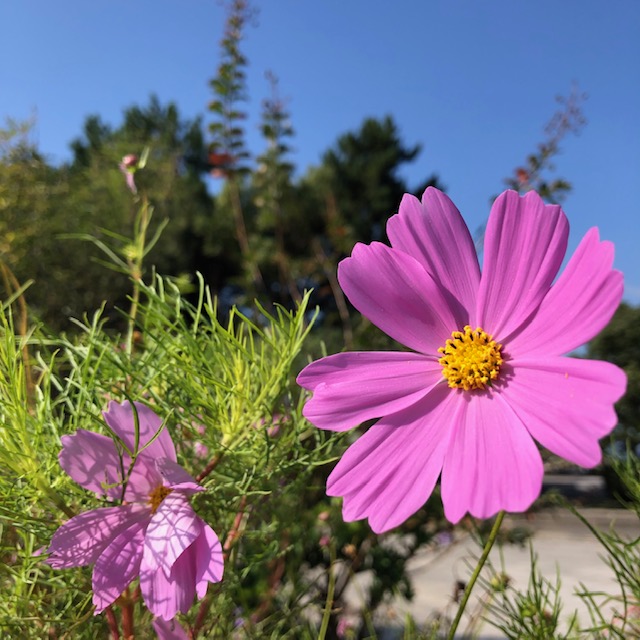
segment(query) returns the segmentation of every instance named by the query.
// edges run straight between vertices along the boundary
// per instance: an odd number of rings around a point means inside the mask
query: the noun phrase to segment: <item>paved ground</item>
[[[538,558],[537,565],[540,573],[554,582],[559,571],[561,579],[561,598],[564,604],[562,619],[567,619],[575,609],[581,620],[588,622],[587,609],[582,600],[574,594],[581,584],[593,591],[619,592],[613,572],[602,560],[603,548],[590,531],[575,516],[565,509],[551,508],[531,515],[507,516],[502,529],[526,528],[532,533],[531,544]],[[407,611],[419,622],[424,622],[439,611],[454,615],[456,608],[453,599],[457,581],[466,581],[481,550],[471,537],[463,533],[456,533],[454,540],[449,543],[420,553],[409,566],[417,595],[412,603],[395,602],[389,613],[400,622]],[[528,543],[524,546],[510,545],[493,549],[489,559],[497,569],[506,572],[513,586],[526,590],[530,573],[530,549]],[[586,506],[581,509],[587,520],[600,529],[607,530],[612,526],[629,540],[640,536],[640,522],[636,514],[623,509]],[[547,479],[546,484],[562,488],[563,493],[594,498],[591,503],[600,504],[598,492],[605,493],[600,476],[583,476],[568,478],[560,476]],[[484,622],[477,637],[490,640],[505,637]],[[482,590],[478,589],[467,610],[478,618],[478,596],[482,596]],[[380,639],[394,637],[389,633],[382,633]],[[460,631],[464,631],[470,621],[468,617]]]
[[[561,597],[566,618],[576,609],[581,620],[588,621],[587,608],[575,592],[582,585],[593,591],[619,592],[613,572],[602,560],[603,548],[590,531],[572,514],[562,509],[536,514],[533,518],[511,517],[503,526],[519,526],[529,528],[533,533],[531,540],[534,553],[538,556],[537,566],[540,574],[555,582],[556,574],[561,576]],[[398,612],[409,611],[417,621],[424,621],[438,611],[455,612],[456,606],[452,602],[456,581],[465,581],[474,565],[473,559],[480,551],[477,544],[467,535],[445,548],[421,554],[410,567],[416,590],[416,598],[409,605],[397,603]],[[511,545],[493,549],[490,559],[496,569],[506,572],[513,586],[519,589],[526,589],[530,573],[530,549],[528,544],[523,547]],[[640,535],[640,527],[636,514],[620,510],[586,508],[582,512],[591,523],[606,530],[613,524],[617,531],[630,539]],[[483,639],[502,637],[485,624],[483,628]],[[469,609],[470,613],[478,613],[478,597],[484,594],[478,589],[474,603]]]

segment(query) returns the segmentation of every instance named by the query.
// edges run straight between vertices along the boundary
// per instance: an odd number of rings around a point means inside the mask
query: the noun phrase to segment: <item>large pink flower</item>
[[[177,463],[174,445],[160,418],[149,408],[139,403],[132,404],[111,402],[103,417],[122,445],[122,451],[109,437],[83,430],[62,438],[63,448],[59,457],[61,466],[80,485],[101,497],[124,500],[124,505],[96,509],[74,517],[58,529],[50,542],[48,562],[57,569],[93,564],[93,599],[96,615],[112,603],[135,578],[139,577],[142,596],[149,610],[156,616],[168,620],[190,608],[195,596],[204,597],[209,582],[220,582],[223,572],[223,553],[217,535],[191,508],[188,497],[204,489]],[[135,463],[129,474],[132,456],[137,451]],[[135,425],[136,418],[139,426],[137,444]]]
[[[505,192],[494,202],[487,225],[484,248],[484,268],[481,274],[470,232],[450,198],[430,187],[420,201],[407,194],[386,228],[392,247],[379,243],[355,246],[351,257],[339,263],[339,283],[355,307],[383,331],[415,352],[368,352],[335,354],[308,365],[297,378],[300,385],[314,392],[303,413],[319,428],[342,431],[374,418],[381,418],[348,449],[327,480],[327,494],[344,497],[343,511],[346,521],[368,518],[373,531],[382,532],[402,523],[425,503],[440,476],[445,516],[455,524],[466,512],[484,519],[501,510],[526,511],[541,491],[543,467],[535,440],[560,457],[587,468],[601,462],[599,439],[611,432],[617,421],[613,406],[626,389],[625,373],[610,363],[561,357],[589,340],[607,324],[622,297],[623,274],[612,269],[614,245],[599,240],[597,228],[589,230],[557,281],[552,285],[565,255],[569,224],[559,205],[545,205],[536,193]]]

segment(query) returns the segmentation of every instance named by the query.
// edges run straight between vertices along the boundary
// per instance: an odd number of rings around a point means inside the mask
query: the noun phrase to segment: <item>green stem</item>
[[[145,251],[146,235],[149,224],[149,207],[147,199],[145,195],[136,221],[134,225],[134,236],[133,240],[134,252],[134,256],[128,260],[129,268],[129,274],[133,282],[133,287],[132,298],[129,316],[126,344],[126,354],[131,357],[133,350],[133,346],[135,326],[140,296],[140,281],[142,277],[142,268]]]
[[[335,561],[335,548],[332,542],[330,548],[330,562],[328,570],[328,585],[327,596],[320,629],[317,640],[324,640],[327,632],[334,604],[335,575],[333,570],[333,566]]]
[[[469,599],[472,591],[493,546],[495,542],[505,515],[505,511],[500,511],[497,516],[476,567],[470,579],[465,588],[464,593],[454,620],[447,636],[447,640],[453,640],[457,629]]]

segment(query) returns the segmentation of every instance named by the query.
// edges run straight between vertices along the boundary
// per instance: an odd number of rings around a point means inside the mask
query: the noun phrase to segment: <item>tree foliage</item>
[[[640,444],[640,307],[635,307],[623,302],[620,306],[607,326],[587,347],[587,354],[589,358],[606,360],[615,364],[624,369],[628,380],[627,392],[616,406],[619,422],[616,434],[623,442],[627,440],[633,445]]]

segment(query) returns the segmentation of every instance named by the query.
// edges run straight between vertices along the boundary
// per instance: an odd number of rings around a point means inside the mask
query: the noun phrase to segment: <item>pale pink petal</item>
[[[126,469],[131,460],[124,454],[122,461],[112,439],[106,436],[80,429],[74,435],[66,435],[61,438],[63,447],[59,455],[59,461],[61,466],[71,478],[84,488],[94,492],[101,497],[108,497],[112,499],[122,499],[124,489],[123,485],[122,468]]]
[[[128,502],[147,502],[149,496],[152,490],[158,486],[163,484],[163,478],[156,466],[156,461],[149,458],[141,454],[137,459],[131,472],[128,478],[125,494],[125,500]]]
[[[511,338],[507,339],[509,353],[512,357],[523,356],[561,355],[570,352],[590,340],[606,326],[619,304],[623,294],[623,277],[621,272],[613,270],[614,248],[611,242],[600,242],[597,227],[588,231],[560,276],[542,302],[538,310],[529,322]]]
[[[161,568],[165,576],[169,576],[173,565],[181,554],[198,538],[202,530],[202,521],[196,515],[184,494],[174,491],[164,499],[151,519],[146,534],[144,548],[144,566]]]
[[[184,495],[191,495],[198,492],[204,491],[204,488],[197,483],[194,478],[175,462],[167,458],[162,458],[156,461],[156,466],[164,481],[164,485],[176,491],[180,491]]]
[[[98,614],[115,601],[129,584],[138,576],[142,556],[145,530],[148,521],[146,517],[144,520],[135,523],[114,537],[97,560],[93,572],[92,580],[93,594],[93,602],[96,608],[94,614]]]
[[[418,261],[407,254],[375,242],[370,245],[355,244],[351,257],[339,262],[338,276],[341,287],[353,305],[375,325],[395,340],[417,351],[430,355],[437,355],[437,351],[460,325],[461,319],[455,316],[441,289]]]
[[[202,521],[202,533],[189,549],[193,557],[195,564],[195,572],[196,590],[198,598],[202,598],[206,595],[207,587],[209,582],[215,583],[222,580],[224,569],[224,558],[221,544],[216,534],[211,527]]]
[[[189,636],[183,627],[175,619],[165,620],[161,618],[158,618],[153,620],[152,624],[159,640],[189,640]]]
[[[456,300],[459,307],[473,312],[475,308],[476,295],[480,279],[480,271],[473,241],[467,227],[458,210],[448,196],[433,187],[429,187],[425,192],[420,203],[414,196],[407,194],[403,197],[398,214],[391,217],[387,224],[387,234],[393,248],[409,254],[421,263],[432,277]],[[461,318],[462,326],[468,322],[466,318]]]
[[[349,447],[327,480],[327,495],[344,497],[343,516],[346,522],[368,517],[372,531],[380,533],[398,526],[423,506],[432,492],[442,468],[443,460],[450,438],[453,418],[458,410],[458,398],[445,384],[441,384],[426,397],[411,407],[379,421]]]
[[[617,417],[613,405],[624,394],[626,387],[626,375],[620,368],[606,362],[563,357],[547,358],[521,360],[512,363],[513,372],[502,394],[534,438],[553,453],[583,467],[593,467],[601,461],[601,450],[598,440],[610,433],[617,423]]]
[[[56,568],[65,568],[82,566],[94,563],[113,538],[126,528],[150,516],[150,510],[138,505],[127,505],[124,506],[101,508],[85,512],[72,518],[58,529],[53,536],[48,551],[50,555],[47,561],[50,565]]]
[[[144,601],[148,608],[153,614],[166,620],[170,620],[179,612],[186,613],[193,603],[196,592],[196,569],[195,556],[189,546],[172,565],[171,572],[167,574],[155,563],[156,559],[144,554],[140,570],[140,586]]]
[[[467,513],[478,518],[489,518],[501,510],[516,512],[525,511],[539,495],[542,487],[543,467],[541,458],[535,443],[518,417],[506,402],[500,393],[458,391],[456,400],[463,410],[456,414],[450,425],[453,433],[443,466],[441,484],[445,515],[449,521],[455,524]]]
[[[297,382],[305,388],[313,390],[313,397],[307,401],[303,412],[306,418],[320,428],[338,431],[349,429],[369,419],[393,413],[413,404],[428,393],[433,386],[443,379],[442,368],[435,359],[420,354],[396,352],[352,352],[332,355],[310,364],[299,374]]]
[[[538,307],[547,293],[562,263],[566,250],[569,229],[567,219],[558,205],[546,205],[533,190],[521,198],[515,191],[507,191],[497,198],[491,210],[486,231],[484,247],[484,262],[477,303],[477,324],[500,341],[517,329]]]
[[[192,605],[196,592],[200,599],[206,594],[208,582],[217,582],[222,579],[223,569],[223,555],[220,543],[215,533],[208,525],[198,518],[201,528],[201,534],[175,561],[168,576],[154,563],[155,559],[144,557],[140,572],[140,583],[143,596],[148,607],[154,614],[167,620],[171,619],[179,612],[186,613]],[[146,563],[149,558],[151,563]]]
[[[176,457],[175,448],[171,438],[166,428],[162,428],[162,420],[147,406],[138,402],[134,402],[139,424],[139,437],[138,450],[144,449],[143,454],[151,459],[167,457],[175,461]],[[126,400],[121,404],[111,401],[106,412],[102,412],[106,422],[132,453],[135,448],[135,422],[132,404]],[[150,445],[146,446],[159,431],[159,435]]]

